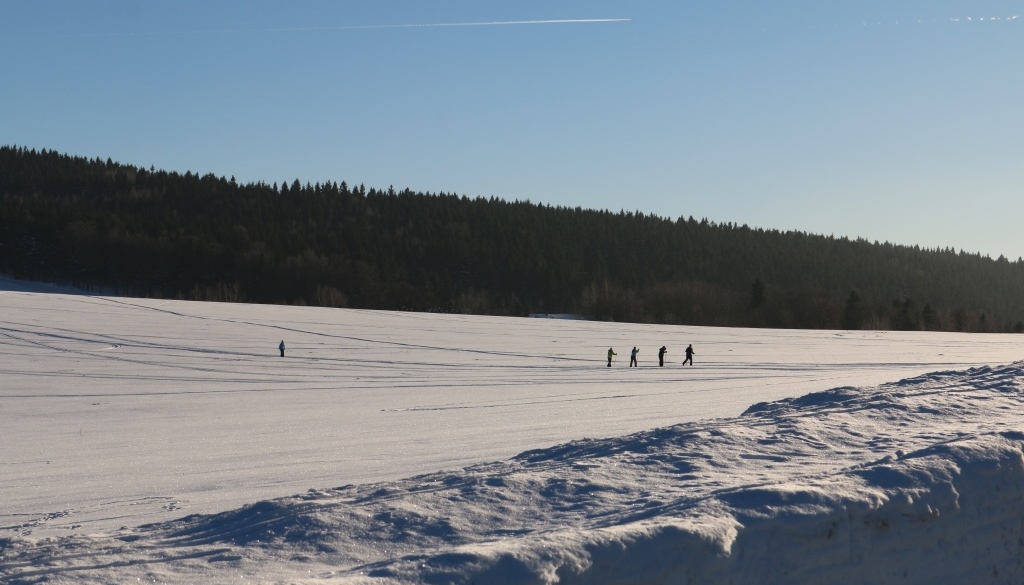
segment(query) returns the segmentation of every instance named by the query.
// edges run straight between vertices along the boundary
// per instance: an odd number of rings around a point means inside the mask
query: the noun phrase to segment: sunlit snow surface
[[[1024,486],[1022,400],[1024,337],[1015,335],[745,330],[201,303],[0,291],[0,582],[172,582],[637,583],[1020,583],[1024,577]],[[689,342],[696,349],[694,368],[678,365]],[[640,368],[626,368],[632,346],[640,346]],[[666,368],[656,367],[658,346],[670,349]],[[612,368],[604,367],[609,345],[619,353]]]

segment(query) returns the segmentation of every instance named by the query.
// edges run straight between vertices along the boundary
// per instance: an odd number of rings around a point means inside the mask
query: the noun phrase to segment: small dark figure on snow
[[[662,367],[664,366],[664,358],[667,351],[666,347],[662,346],[659,350],[658,356],[659,360],[659,366]]]
[[[686,348],[685,353],[686,357],[682,365],[686,365],[688,362],[693,367],[693,363],[692,359],[695,352],[694,351],[691,344]]]
[[[280,354],[281,358],[285,356],[285,344],[283,340],[282,339],[279,345]]]
[[[638,367],[637,360],[637,355],[639,350],[635,347],[632,349],[629,367],[634,367],[634,366]]]
[[[608,358],[608,362],[607,367],[611,367],[612,363],[612,357],[618,354],[614,352],[612,348],[610,348],[609,347],[607,356]]]

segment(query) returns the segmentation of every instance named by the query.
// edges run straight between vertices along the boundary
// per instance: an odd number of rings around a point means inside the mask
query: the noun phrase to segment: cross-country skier
[[[693,366],[693,362],[692,359],[695,352],[693,351],[692,344],[687,347],[685,351],[686,357],[682,365],[686,365],[688,361],[690,365]]]
[[[634,367],[634,366],[638,367],[637,360],[638,348],[633,347],[631,354],[630,362],[629,367]]]
[[[666,347],[662,346],[659,350],[658,356],[659,360],[659,366],[662,367],[664,366],[664,357],[667,351]]]
[[[612,363],[612,357],[618,354],[614,352],[612,348],[610,348],[609,347],[607,356],[608,358],[608,362],[607,367],[611,367]]]
[[[285,356],[285,344],[283,340],[282,339],[279,345],[280,354],[281,358]]]

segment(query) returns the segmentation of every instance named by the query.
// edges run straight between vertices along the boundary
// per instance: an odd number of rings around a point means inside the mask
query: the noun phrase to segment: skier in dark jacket
[[[693,362],[692,359],[695,352],[694,351],[691,344],[686,348],[685,353],[686,357],[682,365],[686,365],[688,361],[690,365],[693,366]]]
[[[659,366],[662,367],[664,366],[664,357],[667,351],[666,347],[662,346],[659,350],[658,356],[659,360]]]
[[[280,354],[281,358],[285,356],[285,344],[283,340],[282,339],[279,345]]]
[[[637,355],[639,350],[635,347],[632,349],[629,367],[634,367],[634,366],[638,367],[637,360]]]

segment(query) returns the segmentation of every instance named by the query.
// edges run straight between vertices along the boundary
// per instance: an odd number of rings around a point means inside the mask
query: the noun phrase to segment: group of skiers
[[[690,343],[685,350],[685,359],[681,364],[685,366],[688,363],[693,366],[692,358],[695,353]],[[631,352],[629,367],[638,367],[637,356],[639,349],[634,346]],[[667,350],[663,345],[659,350],[658,354],[659,366],[664,367],[664,360]],[[607,355],[608,360],[607,367],[611,367],[613,356],[617,355],[613,348],[609,348]],[[285,344],[282,339],[278,347],[281,357],[285,357]]]
[[[685,358],[681,365],[685,365],[688,363],[693,367],[693,359],[694,351],[691,343],[685,350]],[[637,356],[639,349],[634,346],[631,352],[629,367],[638,367]],[[659,367],[664,367],[664,359],[668,349],[663,345],[658,352]],[[607,356],[608,360],[607,367],[611,367],[613,356],[617,355],[613,348],[609,348]]]

